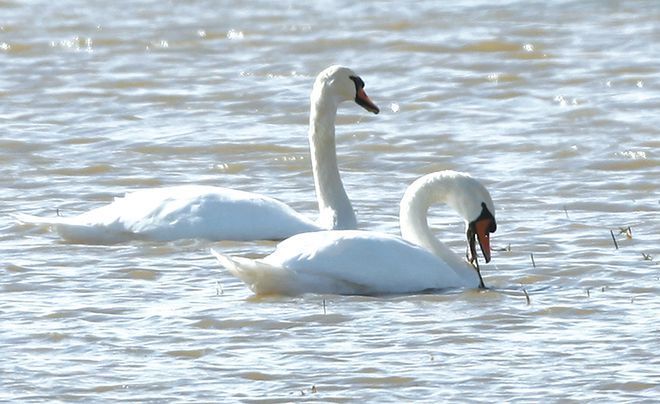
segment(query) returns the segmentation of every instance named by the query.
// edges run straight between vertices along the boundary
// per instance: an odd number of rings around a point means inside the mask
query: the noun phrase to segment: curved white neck
[[[334,97],[325,95],[322,87],[315,86],[310,97],[311,101],[309,137],[312,167],[319,210],[320,214],[318,222],[321,227],[334,230],[345,229],[355,229],[358,224],[350,201],[344,189],[338,169],[335,142],[335,119],[339,102]]]
[[[434,236],[427,222],[427,213],[430,206],[436,203],[444,203],[457,210],[457,204],[461,203],[456,196],[458,194],[456,182],[450,177],[437,177],[429,179],[424,177],[414,182],[406,191],[400,205],[400,226],[402,237],[406,240],[429,250],[448,264],[463,278],[478,280],[478,274],[469,264]]]

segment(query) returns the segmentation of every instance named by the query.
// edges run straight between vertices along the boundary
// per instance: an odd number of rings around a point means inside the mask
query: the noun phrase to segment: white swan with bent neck
[[[409,293],[432,289],[459,287],[475,288],[484,286],[476,259],[476,244],[478,240],[486,262],[491,260],[489,235],[496,230],[493,202],[487,190],[476,180],[466,174],[450,171],[442,171],[423,176],[408,187],[400,205],[400,225],[403,238],[376,232],[351,230],[343,231],[323,231],[299,234],[280,243],[272,254],[257,260],[227,256],[211,250],[221,264],[257,294],[273,294],[296,295],[305,293],[360,294],[373,295],[395,293]],[[470,263],[461,258],[433,236],[427,222],[427,209],[434,203],[444,203],[453,208],[465,221]]]
[[[73,242],[107,244],[136,239],[163,241],[194,238],[213,240],[255,240],[260,239],[281,240],[298,233],[326,229],[353,229],[357,227],[354,211],[345,191],[338,170],[335,145],[335,121],[338,105],[344,101],[353,100],[367,110],[376,114],[380,111],[365,93],[363,80],[350,69],[342,66],[332,66],[322,71],[316,78],[310,97],[309,139],[315,187],[320,214],[317,222],[312,221],[278,200],[263,195],[220,187],[187,185],[141,190],[130,193],[108,205],[95,209],[74,217],[52,217],[48,218],[26,215],[17,215],[18,220],[27,223],[52,225],[63,238]]]

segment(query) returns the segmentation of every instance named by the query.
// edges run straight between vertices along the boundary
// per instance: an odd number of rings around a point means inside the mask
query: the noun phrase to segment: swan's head
[[[458,213],[465,220],[467,240],[469,251],[468,259],[479,276],[480,282],[480,287],[484,287],[477,260],[476,245],[478,241],[486,263],[491,260],[490,234],[496,231],[497,226],[494,214],[495,210],[489,193],[482,184],[467,174],[451,171],[441,171],[422,176],[411,184],[405,192],[400,205],[400,219],[401,233],[403,238],[425,248],[444,259],[456,260],[453,253],[447,254],[448,249],[440,242],[434,238],[428,225],[427,216],[429,207],[436,203],[445,203]]]
[[[495,211],[493,202],[489,193],[486,189],[480,182],[466,174],[455,173],[455,177],[456,186],[453,195],[450,195],[448,203],[457,210],[465,220],[466,224],[466,233],[470,256],[469,257],[470,262],[477,263],[476,245],[478,241],[480,247],[486,263],[490,262],[491,258],[490,237],[490,233],[494,233],[497,229],[497,225],[494,214]]]
[[[466,232],[470,255],[469,261],[476,264],[476,247],[477,241],[487,264],[491,259],[490,234],[496,231],[497,226],[494,214],[495,210],[491,196],[484,186],[478,181],[467,174],[453,171],[443,171],[429,174],[417,180],[418,185],[412,188],[414,193],[415,188],[428,188],[431,193],[427,205],[434,201],[444,201],[451,207],[466,221]]]
[[[487,206],[485,202],[482,202],[482,209],[480,215],[474,220],[469,222],[467,228],[466,232],[471,255],[470,258],[471,261],[476,261],[476,241],[478,241],[486,263],[490,262],[491,258],[490,237],[490,233],[494,233],[497,229],[497,225],[494,217],[491,211]]]
[[[368,111],[378,115],[379,109],[370,99],[367,95],[364,89],[365,85],[364,81],[352,70],[346,67],[334,65],[325,69],[317,76],[312,95],[319,94],[328,95],[332,96],[338,105],[340,102],[353,100]]]

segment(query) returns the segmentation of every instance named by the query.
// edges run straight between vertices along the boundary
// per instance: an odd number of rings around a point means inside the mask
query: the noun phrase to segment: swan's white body
[[[108,205],[95,209],[74,217],[53,217],[45,218],[27,215],[17,215],[21,222],[53,226],[63,238],[75,242],[109,244],[135,239],[163,241],[191,238],[198,238],[210,240],[254,240],[261,239],[282,240],[298,233],[326,229],[354,229],[357,225],[354,211],[343,187],[337,165],[335,145],[335,119],[338,106],[343,101],[354,100],[371,112],[378,113],[378,109],[363,92],[364,83],[350,69],[339,66],[330,66],[317,76],[310,97],[311,104],[309,137],[312,166],[320,215],[317,222],[312,221],[278,200],[258,194],[211,186],[180,186],[141,190],[130,193]]]
[[[280,243],[274,253],[260,260],[225,256],[213,251],[217,259],[234,275],[242,280],[255,294],[272,294],[295,295],[310,293],[374,295],[396,293],[408,293],[430,289],[438,289],[454,287],[477,287],[480,282],[475,271],[468,272],[462,277],[450,266],[428,251],[398,237],[382,233],[356,230],[324,231],[299,234]]]
[[[426,175],[414,182],[407,190],[402,200],[400,218],[403,238],[375,232],[350,230],[344,231],[324,231],[299,234],[280,243],[274,253],[262,259],[255,260],[228,256],[213,252],[223,266],[245,283],[257,294],[276,294],[295,295],[304,293],[367,294],[410,293],[424,290],[460,287],[473,288],[480,286],[480,276],[473,266],[453,252],[433,236],[426,221],[426,213],[432,203],[443,202],[454,208],[467,222],[476,220],[483,210],[482,202],[490,213],[495,211],[489,194],[478,182],[467,175],[448,171]]]
[[[60,217],[44,218],[22,215],[18,217],[21,221],[54,225],[61,236],[69,241],[83,243],[111,244],[131,239],[142,239],[160,241],[195,238],[214,240],[246,240],[265,239],[278,240],[285,236],[303,232],[319,230],[319,226],[280,201],[257,194],[219,187],[190,185],[139,190],[117,199],[112,203],[73,217]]]

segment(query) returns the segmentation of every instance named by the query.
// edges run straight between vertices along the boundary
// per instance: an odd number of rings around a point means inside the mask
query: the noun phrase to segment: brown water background
[[[421,1],[417,2],[179,1],[0,1],[0,401],[271,402],[304,400],[349,402],[528,401],[657,401],[660,396],[660,112],[660,1]],[[466,170],[486,183],[496,204],[499,228],[493,239],[493,261],[482,269],[490,290],[380,297],[320,296],[254,298],[249,290],[222,270],[209,253],[210,247],[238,255],[260,256],[271,252],[276,244],[188,241],[166,243],[136,242],[107,247],[69,244],[43,229],[16,224],[11,214],[72,215],[104,204],[132,189],[190,183],[225,186],[273,195],[312,217],[316,210],[307,144],[308,96],[315,74],[334,62],[350,66],[361,75],[382,113],[376,117],[349,103],[341,106],[337,129],[340,170],[362,228],[398,234],[398,203],[406,186],[422,174],[443,169]],[[438,235],[460,252],[464,248],[462,223],[441,206],[430,213]],[[619,231],[631,227],[632,239]]]

